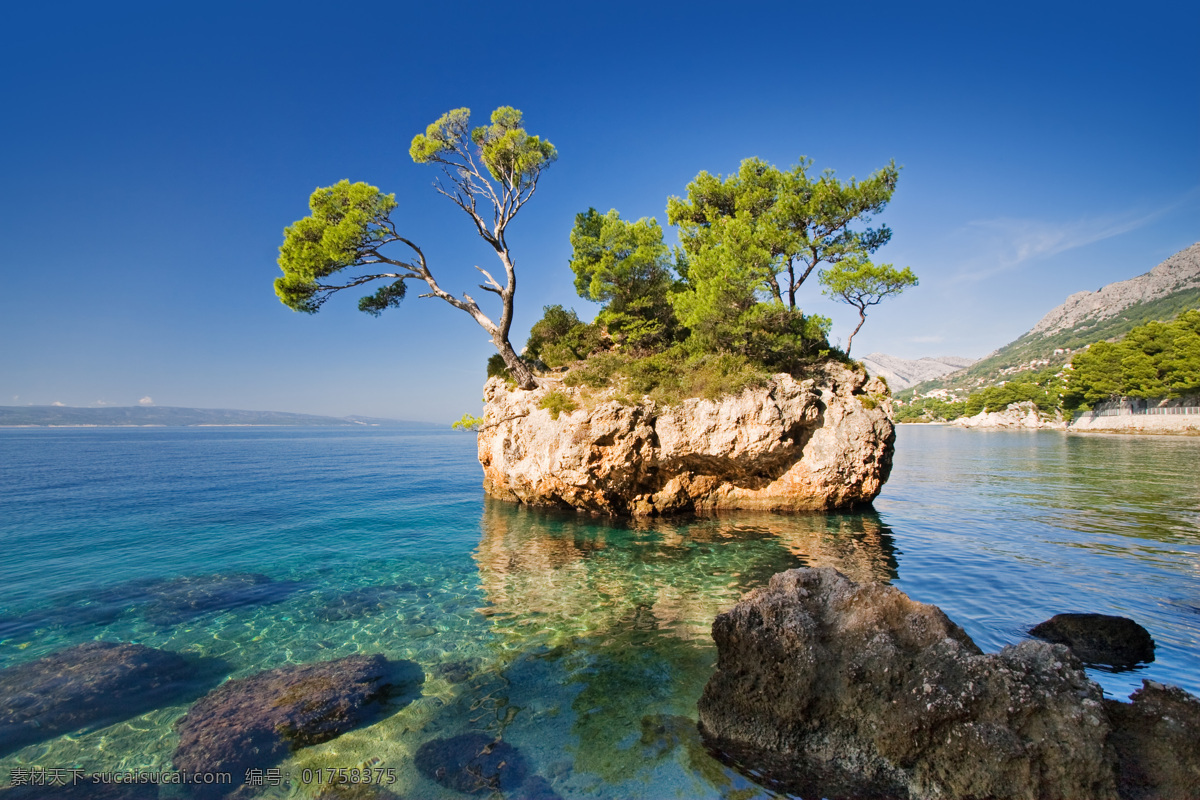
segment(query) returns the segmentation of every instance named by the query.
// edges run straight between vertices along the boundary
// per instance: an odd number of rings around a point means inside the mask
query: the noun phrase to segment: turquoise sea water
[[[891,581],[916,599],[938,604],[987,651],[997,650],[1055,612],[1082,611],[1127,615],[1146,625],[1157,642],[1157,661],[1132,673],[1091,672],[1112,696],[1125,697],[1147,677],[1200,693],[1200,439],[1068,436],[1054,432],[986,432],[906,425],[899,431],[895,471],[872,512],[793,516],[738,514],[713,518],[632,523],[526,509],[483,499],[473,436],[414,426],[364,429],[24,429],[0,431],[0,667],[14,666],[86,641],[135,642],[196,657],[223,658],[229,677],[359,653],[413,660],[426,674],[417,699],[380,721],[301,751],[279,766],[296,777],[306,768],[371,765],[395,769],[394,795],[409,798],[465,797],[416,771],[412,756],[425,741],[473,732],[504,737],[544,781],[546,796],[620,798],[747,798],[775,796],[714,760],[694,737],[695,703],[716,659],[708,632],[713,617],[777,571],[797,566],[834,566],[853,578]],[[72,732],[0,754],[0,787],[18,767],[170,770],[182,702],[95,729]],[[297,780],[265,790],[268,797],[314,797],[317,788]]]

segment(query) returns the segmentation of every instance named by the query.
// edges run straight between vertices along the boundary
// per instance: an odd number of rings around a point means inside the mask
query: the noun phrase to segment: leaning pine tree
[[[491,125],[469,128],[469,108],[455,109],[444,115],[411,141],[410,155],[416,163],[438,163],[449,183],[438,181],[435,188],[470,216],[479,236],[494,249],[505,270],[503,285],[484,269],[477,267],[487,281],[478,287],[499,296],[502,308],[498,323],[485,314],[471,295],[454,296],[438,285],[419,246],[399,233],[390,215],[397,205],[393,196],[365,183],[343,180],[333,186],[315,189],[310,199],[311,214],[286,228],[278,260],[283,276],[275,280],[275,290],[282,303],[299,312],[314,313],[337,291],[385,280],[374,293],[359,299],[359,310],[375,315],[399,304],[406,294],[406,281],[417,280],[429,288],[421,297],[437,297],[470,315],[489,335],[520,388],[534,389],[537,380],[509,342],[516,285],[515,265],[505,235],[507,226],[535,192],[540,175],[558,156],[551,143],[525,133],[520,110],[502,106],[491,114]],[[400,256],[385,248],[394,244],[404,245],[409,255]]]

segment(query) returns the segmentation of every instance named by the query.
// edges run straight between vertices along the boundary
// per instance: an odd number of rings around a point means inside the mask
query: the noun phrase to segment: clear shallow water
[[[412,754],[427,740],[475,731],[505,737],[560,797],[772,797],[711,758],[694,738],[695,703],[716,659],[708,632],[713,617],[775,572],[796,566],[834,566],[856,579],[889,580],[917,599],[938,604],[988,652],[1021,639],[1026,629],[1057,612],[1086,611],[1131,615],[1150,630],[1158,645],[1156,662],[1134,673],[1091,673],[1112,696],[1124,697],[1146,677],[1200,692],[1200,441],[1193,439],[1064,436],[1053,432],[985,432],[905,425],[899,432],[895,471],[872,513],[839,515],[732,515],[700,520],[617,523],[484,501],[472,436],[416,426],[403,429],[93,429],[0,431],[0,667],[16,665],[91,639],[140,643],[197,657],[223,658],[233,678],[280,666],[369,652],[415,661],[427,675],[419,698],[379,722],[294,754],[281,768],[352,767],[368,762],[397,770],[392,791],[403,797],[464,797],[417,773]],[[12,768],[169,769],[184,702],[94,730],[55,737],[0,756],[0,786]],[[296,783],[267,790],[267,797],[314,797],[314,788]]]

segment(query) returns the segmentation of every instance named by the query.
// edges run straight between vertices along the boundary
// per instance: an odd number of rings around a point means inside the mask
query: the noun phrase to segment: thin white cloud
[[[65,404],[59,401],[55,401],[50,404],[53,406],[59,407],[63,407],[66,405]]]
[[[145,396],[138,401],[139,405],[146,406],[150,406],[154,405],[153,399],[149,396]]]
[[[1174,202],[1150,212],[1133,211],[1061,222],[1007,217],[969,222],[958,234],[976,255],[966,260],[950,282],[974,282],[1017,269],[1028,263],[1130,232],[1150,223],[1193,199],[1198,192],[1193,189]]]
[[[106,401],[101,399],[102,400],[98,400],[92,405],[101,407],[105,406],[107,406],[110,404]]]

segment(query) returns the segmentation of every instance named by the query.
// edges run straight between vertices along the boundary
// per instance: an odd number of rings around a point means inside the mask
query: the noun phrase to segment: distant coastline
[[[0,406],[0,428],[187,427],[372,427],[421,424],[396,420],[356,416],[336,417],[269,411],[253,411],[229,409],[207,409],[161,406],[102,407],[92,408],[61,406]]]

